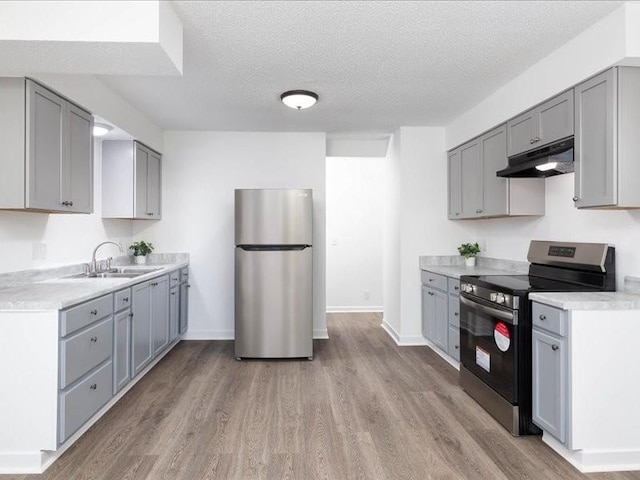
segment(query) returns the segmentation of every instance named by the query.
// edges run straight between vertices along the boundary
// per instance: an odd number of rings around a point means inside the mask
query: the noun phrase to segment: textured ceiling
[[[400,125],[444,125],[623,3],[610,1],[308,1],[219,1],[213,2],[177,1],[171,2],[184,27],[184,76],[178,77],[100,76],[102,80],[164,129],[192,130],[285,131],[323,131],[335,134],[391,132]],[[314,108],[298,112],[282,106],[278,94],[289,89],[311,89],[321,97]]]

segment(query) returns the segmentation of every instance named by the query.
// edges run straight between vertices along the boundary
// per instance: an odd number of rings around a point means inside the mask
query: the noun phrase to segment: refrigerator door
[[[312,190],[308,189],[236,189],[235,194],[235,245],[312,245]]]
[[[245,357],[254,358],[280,358],[313,357],[312,331],[312,247],[286,250],[247,250],[237,247],[235,257],[235,353],[237,358]]]

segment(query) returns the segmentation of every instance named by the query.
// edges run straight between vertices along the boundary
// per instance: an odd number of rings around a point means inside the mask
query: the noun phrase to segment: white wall
[[[422,255],[455,255],[457,246],[474,234],[466,224],[447,221],[447,173],[444,128],[436,127],[402,127],[394,135],[387,164],[388,182],[388,202],[385,214],[384,275],[384,326],[399,344],[418,344],[424,342],[421,331],[420,300],[420,282],[418,257]]]
[[[104,240],[121,241],[124,249],[130,244],[132,233],[132,220],[101,219],[101,157],[100,140],[94,140],[95,158],[94,183],[94,213],[89,215],[83,214],[50,214],[27,212],[0,211],[0,272],[7,272],[61,265],[89,262],[94,247]],[[118,248],[111,246],[103,249],[99,254],[99,258],[119,255]]]
[[[326,165],[327,271],[327,308],[328,312],[345,311],[382,311],[382,263],[384,192],[384,158],[327,157]]]
[[[314,332],[316,338],[326,336],[325,243],[325,133],[251,133],[229,132],[166,132],[164,141],[162,221],[156,222],[134,221],[135,239],[151,240],[159,252],[188,252],[191,256],[190,324],[187,338],[220,339],[232,339],[234,332],[234,188],[312,188],[314,197]]]

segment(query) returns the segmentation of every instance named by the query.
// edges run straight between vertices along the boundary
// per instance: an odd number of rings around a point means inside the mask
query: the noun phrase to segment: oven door
[[[517,366],[519,333],[517,310],[501,308],[481,299],[471,297],[461,292],[460,297],[460,355],[462,365],[468,370],[512,404],[518,404],[518,370]]]

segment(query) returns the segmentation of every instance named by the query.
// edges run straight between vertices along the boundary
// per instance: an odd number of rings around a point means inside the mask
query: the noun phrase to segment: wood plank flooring
[[[457,372],[426,347],[397,347],[382,329],[379,314],[329,314],[328,321],[330,340],[316,341],[314,361],[235,361],[232,341],[197,341],[181,342],[43,475],[0,476],[4,480],[42,479],[53,480],[171,479],[180,480],[219,479],[286,479],[297,480],[390,479],[545,479],[640,480],[640,472],[582,475],[535,437],[513,438],[457,386]]]

